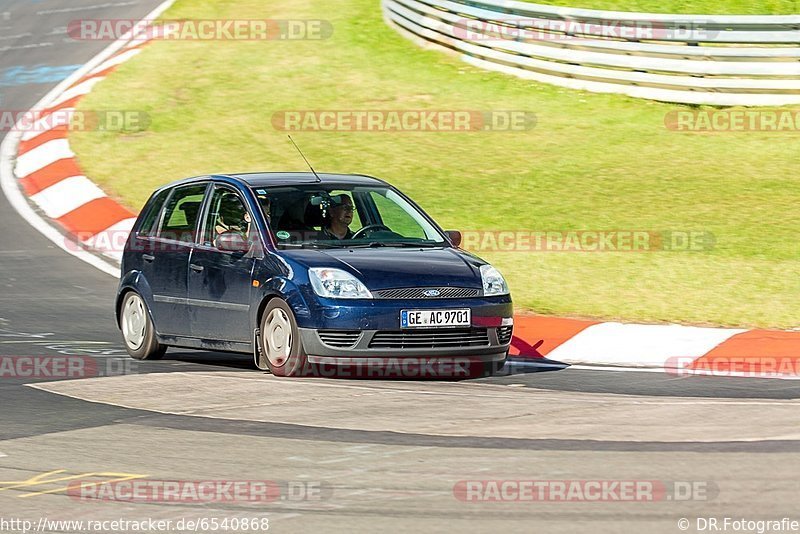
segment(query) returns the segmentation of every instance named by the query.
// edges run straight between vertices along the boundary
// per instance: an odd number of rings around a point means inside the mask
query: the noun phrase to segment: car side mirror
[[[218,236],[215,243],[216,247],[221,251],[237,253],[245,253],[249,251],[250,246],[246,239],[238,232],[233,231],[231,232],[226,232]]]
[[[446,233],[452,243],[454,247],[459,247],[462,241],[462,235],[460,231],[450,230],[451,231],[446,231]]]

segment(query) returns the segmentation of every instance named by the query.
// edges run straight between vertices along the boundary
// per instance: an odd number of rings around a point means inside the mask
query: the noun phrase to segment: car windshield
[[[278,246],[282,248],[316,247],[320,248],[341,247],[367,247],[442,246],[446,241],[440,231],[413,205],[391,187],[350,185],[306,184],[289,186],[253,188]]]

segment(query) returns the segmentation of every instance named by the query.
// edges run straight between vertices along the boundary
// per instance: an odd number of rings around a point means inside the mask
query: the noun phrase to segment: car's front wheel
[[[294,314],[288,304],[280,298],[274,298],[267,305],[262,316],[260,332],[260,341],[262,353],[265,357],[267,367],[274,376],[302,376],[305,372],[307,365],[307,358],[303,348]]]
[[[147,312],[145,304],[140,295],[132,291],[125,295],[122,305],[120,317],[120,325],[128,354],[133,358],[139,360],[145,360],[160,359],[166,351],[166,346],[160,344],[157,339],[154,326]]]

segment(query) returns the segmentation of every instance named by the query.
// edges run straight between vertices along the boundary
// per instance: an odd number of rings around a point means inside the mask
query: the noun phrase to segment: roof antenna
[[[291,136],[287,134],[287,136],[299,153],[313,173],[316,178],[316,182],[323,182],[319,176],[311,165],[307,158],[304,155],[300,149],[294,141]]]

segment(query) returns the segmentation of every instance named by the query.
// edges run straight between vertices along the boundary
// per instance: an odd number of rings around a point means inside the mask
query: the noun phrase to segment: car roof
[[[246,173],[228,174],[227,176],[241,180],[246,184],[252,187],[262,187],[303,184],[308,183],[317,183],[317,178],[312,172],[259,172],[257,173]],[[370,176],[354,174],[318,173],[321,183],[326,184],[331,184],[378,185],[387,185],[384,181]]]
[[[162,186],[159,190],[170,188],[181,185],[187,185],[194,182],[212,180],[239,182],[247,187],[265,187],[286,186],[318,183],[315,175],[310,172],[253,172],[251,173],[218,173],[182,179]],[[318,173],[321,183],[327,185],[378,185],[389,186],[387,182],[371,176],[354,174]]]

